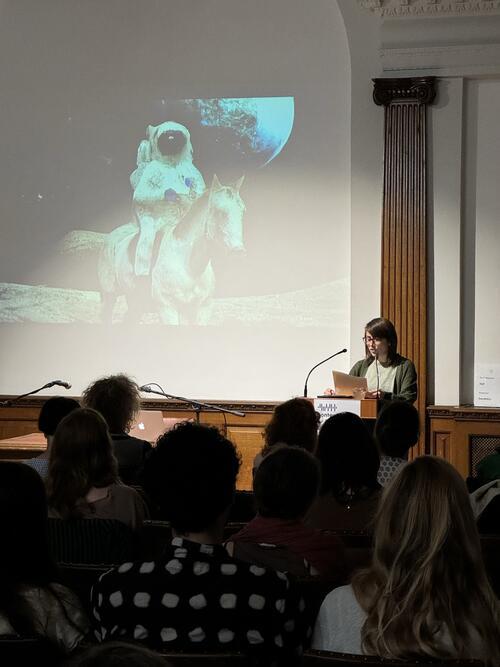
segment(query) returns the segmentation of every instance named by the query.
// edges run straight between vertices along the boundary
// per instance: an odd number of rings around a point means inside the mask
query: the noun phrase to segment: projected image
[[[129,149],[137,154],[126,170],[116,171],[113,156],[101,155],[122,190],[128,180],[128,194],[121,195],[121,214],[87,216],[87,225],[70,227],[73,211],[61,215],[52,204],[59,230],[46,264],[52,284],[22,284],[14,282],[0,284],[0,322],[26,321],[49,323],[78,322],[183,325],[205,325],[278,323],[295,326],[331,326],[340,311],[335,309],[335,303],[345,301],[346,279],[328,283],[324,281],[297,289],[280,289],[280,277],[274,259],[276,240],[282,245],[279,259],[287,276],[293,266],[293,256],[287,257],[287,226],[299,235],[294,246],[308,239],[305,214],[294,219],[294,196],[284,199],[273,164],[279,156],[282,170],[287,166],[282,157],[294,139],[295,105],[294,97],[255,97],[172,100],[160,99],[139,129],[134,122],[135,144]],[[308,179],[303,177],[302,209],[315,220],[314,203],[308,204]],[[96,207],[105,194],[96,187],[87,199]],[[65,186],[70,192],[83,189],[75,179]],[[89,166],[95,158],[95,154],[86,159]],[[273,227],[265,228],[267,216]],[[275,282],[268,277],[275,272]]]

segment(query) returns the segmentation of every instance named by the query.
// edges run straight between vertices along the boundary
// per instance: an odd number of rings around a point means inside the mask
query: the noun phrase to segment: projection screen
[[[116,372],[130,373],[140,384],[156,380],[170,393],[206,399],[279,400],[301,394],[306,373],[313,364],[346,345],[349,337],[350,213],[349,203],[350,65],[346,36],[338,6],[330,0],[202,0],[6,0],[0,4],[0,133],[2,145],[0,168],[1,245],[0,250],[0,393],[20,393],[57,377],[71,382],[76,395],[95,377]],[[331,384],[331,368],[348,369],[346,354],[311,377],[311,395]]]

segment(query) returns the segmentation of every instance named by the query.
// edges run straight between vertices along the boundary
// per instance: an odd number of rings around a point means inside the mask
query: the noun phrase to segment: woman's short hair
[[[329,492],[340,500],[348,490],[355,492],[364,488],[371,489],[378,489],[377,476],[380,463],[380,458],[374,441],[360,417],[351,413],[339,413],[327,419],[321,427],[318,438],[317,456],[320,462],[322,479],[321,490],[322,495]]]
[[[301,448],[282,445],[277,445],[263,459],[255,474],[253,486],[256,507],[259,514],[265,517],[285,519],[297,519],[302,517],[311,506],[318,493],[320,478],[320,468],[317,459],[309,452]]]
[[[181,422],[161,436],[145,464],[144,487],[150,497],[158,507],[162,518],[167,519],[179,533],[200,532],[211,527],[215,520],[233,503],[237,476],[240,467],[241,459],[233,443],[223,436],[217,428],[191,422]]]
[[[398,339],[396,330],[393,323],[389,320],[382,317],[371,319],[365,326],[365,335],[368,334],[376,339],[386,340],[388,344],[388,352],[387,354],[389,361],[393,362],[395,360],[397,353]],[[368,360],[372,361],[373,357],[365,342],[365,355]]]
[[[140,409],[141,401],[138,385],[130,378],[123,374],[102,377],[87,387],[83,393],[82,398],[84,406],[98,411],[105,419],[111,433],[117,433],[128,432],[136,415]]]
[[[375,521],[373,564],[354,577],[353,586],[356,597],[367,615],[362,631],[363,652],[390,658],[412,658],[416,656],[473,658],[477,656],[477,638],[483,646],[481,654],[487,664],[500,664],[499,604],[488,582],[482,559],[479,537],[465,484],[457,471],[447,462],[439,458],[424,456],[417,459],[403,467],[384,490]]]
[[[376,441],[382,454],[392,457],[402,458],[406,457],[409,449],[417,443],[419,436],[419,417],[418,410],[411,404],[406,401],[391,401],[384,406],[377,419],[374,433]]]
[[[293,398],[277,406],[274,411],[271,419],[266,426],[264,433],[265,445],[261,453],[265,454],[270,448],[279,443],[299,447],[311,452],[315,450],[317,439],[318,416],[311,401],[303,398]]]
[[[118,465],[114,455],[112,443],[107,425],[101,414],[91,408],[81,408],[72,412],[61,421],[54,435],[52,446],[50,452],[47,485],[49,505],[57,510],[64,518],[79,515],[77,502],[85,497],[91,487],[104,487],[118,481]]]
[[[65,416],[74,410],[80,408],[79,404],[75,399],[55,396],[46,400],[41,409],[38,420],[38,429],[46,436],[53,436],[58,425]]]

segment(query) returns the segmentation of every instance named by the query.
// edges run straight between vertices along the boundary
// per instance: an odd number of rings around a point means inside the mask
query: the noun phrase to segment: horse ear
[[[234,187],[238,193],[241,188],[245,179],[245,173],[235,184],[235,186]]]
[[[222,186],[216,174],[214,174],[213,177],[212,181],[211,188],[212,191],[221,189],[223,187]]]

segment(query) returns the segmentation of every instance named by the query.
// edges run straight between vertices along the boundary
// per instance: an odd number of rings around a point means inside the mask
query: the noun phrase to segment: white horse
[[[189,211],[174,229],[165,229],[158,252],[158,256],[152,272],[152,295],[163,324],[206,324],[210,316],[211,302],[215,287],[215,276],[211,260],[218,248],[233,251],[244,251],[243,232],[242,222],[245,209],[245,205],[239,193],[244,177],[232,186],[221,185],[218,178],[214,175],[211,187],[194,203]]]

